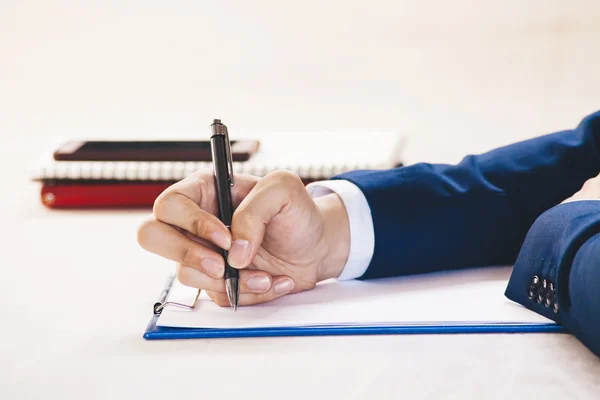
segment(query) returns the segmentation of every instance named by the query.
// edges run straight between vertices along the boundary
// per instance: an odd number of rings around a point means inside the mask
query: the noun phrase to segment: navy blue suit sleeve
[[[508,298],[563,325],[596,354],[600,355],[600,201],[579,201],[559,205],[542,214],[531,227],[516,261],[505,293]]]
[[[456,165],[422,163],[383,171],[363,170],[343,174],[332,178],[350,180],[362,190],[370,206],[375,236],[375,246],[370,265],[361,279],[403,275],[477,266],[513,264],[529,229],[538,216],[579,190],[585,181],[600,172],[600,112],[586,117],[575,129],[557,132],[507,146],[479,155],[468,156]]]

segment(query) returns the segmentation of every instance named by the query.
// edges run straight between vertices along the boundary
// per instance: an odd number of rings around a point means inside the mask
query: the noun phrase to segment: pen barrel
[[[221,250],[221,256],[222,254],[224,261],[225,259],[224,279],[226,280],[232,278],[239,278],[239,270],[234,268],[230,266],[227,260],[228,253],[229,252],[225,250]]]
[[[230,184],[226,149],[227,143],[224,135],[215,135],[211,137],[211,148],[214,172],[215,183],[219,216],[220,219],[229,229],[231,225],[233,209],[231,195],[231,188]]]
[[[219,134],[214,134],[211,138],[211,148],[214,172],[214,177],[216,190],[219,218],[231,231],[231,225],[233,210],[231,192],[231,186],[229,178],[229,171],[227,153],[226,149],[228,145],[226,136]],[[228,251],[223,249],[218,249],[225,262],[224,279],[239,278],[239,271],[229,265],[227,261],[228,255]]]

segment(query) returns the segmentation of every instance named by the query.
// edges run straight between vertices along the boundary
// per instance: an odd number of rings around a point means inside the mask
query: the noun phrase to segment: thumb
[[[289,204],[294,194],[298,192],[297,188],[303,185],[300,179],[292,173],[284,171],[276,171],[262,178],[242,201],[234,213],[232,220],[231,231],[233,240],[228,255],[228,261],[231,266],[238,269],[247,267],[254,259],[262,243],[267,226],[273,217],[277,215],[285,206]]]

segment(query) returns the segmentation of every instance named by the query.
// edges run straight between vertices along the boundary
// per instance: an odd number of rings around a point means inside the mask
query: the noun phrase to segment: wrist
[[[324,221],[324,227],[322,239],[323,249],[323,256],[320,263],[318,272],[317,281],[336,278],[342,273],[343,269],[347,262],[350,250],[350,230],[347,212],[344,204],[341,198],[337,194],[333,193],[315,199],[315,202],[320,211]]]

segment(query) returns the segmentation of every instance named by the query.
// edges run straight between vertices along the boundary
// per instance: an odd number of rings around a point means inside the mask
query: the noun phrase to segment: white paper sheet
[[[504,294],[511,268],[507,267],[492,267],[368,281],[324,282],[311,291],[290,295],[266,304],[242,307],[235,312],[230,308],[223,308],[216,305],[203,293],[193,311],[167,306],[156,323],[160,326],[202,328],[244,328],[322,325],[370,325],[401,324],[424,325],[452,325],[476,323],[550,323],[553,322],[507,299]],[[191,304],[198,290],[184,286],[176,281],[168,300]]]

